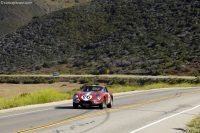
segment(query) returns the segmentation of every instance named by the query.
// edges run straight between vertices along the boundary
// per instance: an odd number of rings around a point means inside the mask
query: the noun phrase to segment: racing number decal
[[[84,101],[88,101],[88,100],[92,99],[92,95],[83,95],[82,98]]]

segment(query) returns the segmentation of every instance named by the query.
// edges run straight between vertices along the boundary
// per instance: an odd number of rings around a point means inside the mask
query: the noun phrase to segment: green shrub
[[[200,116],[197,117],[188,123],[187,126],[189,127],[189,131],[192,131],[192,133],[199,133],[200,131]]]
[[[80,84],[89,84],[87,83],[91,82],[89,78],[84,78],[79,80]]]
[[[57,81],[55,79],[51,79],[47,82],[50,84],[55,83]]]

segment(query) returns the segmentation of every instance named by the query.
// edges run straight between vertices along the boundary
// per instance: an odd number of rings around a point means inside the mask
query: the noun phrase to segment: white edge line
[[[55,108],[48,108],[50,109],[45,109],[41,110],[33,111],[22,113],[10,115],[0,117],[0,119],[11,117],[22,115],[33,113],[40,112],[48,110],[51,110]]]
[[[166,117],[162,119],[159,120],[147,125],[137,129],[130,132],[128,133],[135,133],[149,127],[156,124],[168,119],[176,116],[187,112],[195,109],[199,107],[200,107],[200,105],[198,105],[190,109],[177,113],[168,117]]]

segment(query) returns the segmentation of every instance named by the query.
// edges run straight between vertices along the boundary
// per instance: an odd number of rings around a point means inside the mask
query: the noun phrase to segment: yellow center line
[[[182,93],[171,96],[168,96],[161,98],[154,99],[150,100],[137,103],[132,104],[119,107],[106,110],[104,110],[92,113],[79,116],[74,117],[59,121],[53,123],[40,126],[38,126],[27,129],[15,132],[13,133],[26,133],[32,131],[46,128],[57,125],[70,122],[73,121],[74,121],[86,118],[100,115],[104,114],[121,110],[129,108],[143,105],[151,103],[160,101],[168,99],[170,99],[178,97],[187,95],[191,94],[195,94],[200,93],[200,92],[184,92],[186,93]]]

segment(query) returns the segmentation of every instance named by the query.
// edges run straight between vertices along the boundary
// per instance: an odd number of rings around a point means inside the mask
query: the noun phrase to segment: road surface
[[[71,100],[59,103],[47,104],[40,106],[36,105],[36,106],[25,107],[25,109],[19,109],[21,108],[0,111],[0,133],[22,133],[26,132],[35,133],[100,133],[104,132],[111,133],[161,133],[159,132],[168,133],[182,133],[186,129],[185,124],[187,123],[196,116],[200,113],[200,88],[172,88],[170,89],[165,89],[136,92],[127,93],[119,95],[115,95],[113,108],[101,110],[97,108],[73,109],[72,106]]]

